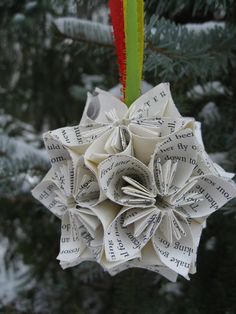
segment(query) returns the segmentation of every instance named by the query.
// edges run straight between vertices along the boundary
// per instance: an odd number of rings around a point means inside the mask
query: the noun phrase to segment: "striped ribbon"
[[[140,94],[143,64],[144,40],[144,4],[143,0],[110,0],[109,5],[111,13],[111,17],[113,28],[114,39],[119,67],[120,79],[122,85],[123,97],[125,102],[129,107],[140,95]]]

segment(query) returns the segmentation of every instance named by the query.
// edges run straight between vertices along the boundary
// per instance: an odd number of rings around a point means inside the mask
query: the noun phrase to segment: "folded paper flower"
[[[124,103],[109,93],[95,88],[95,95],[88,94],[87,101],[82,119],[79,126],[61,128],[53,131],[48,132],[44,135],[45,145],[51,158],[52,163],[57,163],[68,158],[68,153],[64,152],[59,156],[55,156],[55,150],[50,149],[52,146],[75,152],[78,154],[84,154],[86,164],[95,171],[98,164],[112,154],[122,153],[128,155],[133,155],[144,163],[148,163],[157,143],[163,141],[169,134],[174,133],[186,127],[190,127],[194,131],[197,126],[194,122],[194,118],[185,118],[181,117],[172,99],[168,83],[163,83],[158,85],[143,95],[135,101],[129,109]]]
[[[57,258],[62,262],[73,263],[78,262],[86,255],[87,259],[97,260],[101,257],[103,244],[103,238],[104,228],[107,229],[107,224],[114,219],[119,207],[117,206],[112,206],[108,200],[104,201],[100,193],[100,188],[95,176],[84,164],[83,158],[79,157],[74,167],[73,163],[69,161],[60,167],[56,171],[50,170],[42,181],[32,192],[33,196],[41,202],[55,215],[61,219],[61,231],[60,252]]]
[[[47,132],[44,136],[45,146],[49,155],[52,166],[45,178],[33,191],[33,196],[46,206],[51,212],[61,219],[61,235],[59,259],[62,268],[73,267],[86,260],[92,260],[97,262],[112,275],[129,268],[137,267],[154,271],[174,282],[179,275],[189,278],[189,274],[196,271],[197,250],[202,230],[206,225],[206,218],[236,196],[236,185],[232,180],[233,174],[228,173],[212,162],[205,151],[201,136],[200,124],[193,119],[181,117],[173,102],[168,83],[162,83],[140,97],[128,108],[123,102],[106,92],[96,88],[94,95],[89,94],[80,124],[73,127],[67,127]]]
[[[235,196],[236,191],[234,183],[211,173],[194,176],[193,171],[197,164],[198,143],[191,129],[186,129],[169,136],[167,140],[157,146],[148,168],[136,158],[124,155],[115,155],[108,158],[99,165],[99,179],[101,187],[108,198],[114,202],[124,206],[107,230],[104,237],[106,255],[108,260],[114,261],[131,259],[129,257],[140,251],[151,238],[156,253],[165,266],[186,277],[195,261],[195,255],[204,219]],[[113,245],[107,245],[112,241]]]

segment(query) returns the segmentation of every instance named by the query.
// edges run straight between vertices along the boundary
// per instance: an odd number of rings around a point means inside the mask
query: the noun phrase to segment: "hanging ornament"
[[[197,251],[202,231],[206,226],[206,221],[209,216],[236,196],[236,185],[232,179],[234,175],[226,172],[209,158],[202,143],[200,123],[193,118],[182,117],[174,104],[168,83],[162,83],[140,96],[140,86],[142,74],[144,39],[143,12],[143,0],[110,0],[109,2],[123,94],[123,101],[100,89],[95,89],[94,95],[88,94],[87,102],[80,124],[72,127],[65,127],[45,133],[43,137],[52,166],[45,178],[32,190],[33,196],[61,220],[61,231],[60,250],[58,258],[63,269],[75,266],[84,261],[97,261],[111,276],[129,268],[144,268],[158,273],[172,281],[180,275],[188,279],[189,275],[196,272]]]

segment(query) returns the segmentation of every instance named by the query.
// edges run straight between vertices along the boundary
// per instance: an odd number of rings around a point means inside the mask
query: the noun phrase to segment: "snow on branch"
[[[10,195],[19,195],[22,193],[28,193],[32,188],[38,181],[40,176],[48,170],[49,164],[45,151],[32,147],[32,145],[25,142],[19,139],[12,138],[4,134],[0,134],[0,197],[7,197]]]
[[[53,21],[58,31],[62,34],[73,39],[83,41],[90,42],[103,45],[109,45],[109,46],[113,44],[112,33],[112,28],[111,26],[95,22],[71,17],[66,17],[62,18],[58,18]]]

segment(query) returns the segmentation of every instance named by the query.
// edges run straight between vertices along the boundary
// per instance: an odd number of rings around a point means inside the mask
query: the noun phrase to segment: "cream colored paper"
[[[232,180],[233,174],[226,172],[211,160],[205,151],[201,135],[201,125],[192,118],[181,117],[172,100],[169,84],[163,83],[150,90],[134,102],[129,109],[119,99],[104,91],[96,89],[93,95],[88,93],[87,101],[81,121],[78,126],[61,128],[44,134],[45,145],[48,152],[52,167],[41,183],[32,191],[33,196],[61,220],[61,231],[60,250],[58,258],[63,269],[73,267],[86,260],[98,262],[112,276],[131,267],[143,268],[153,271],[172,281],[176,281],[178,273],[189,280],[189,275],[196,271],[197,250],[202,230],[206,225],[206,218],[236,196],[236,185]]]

